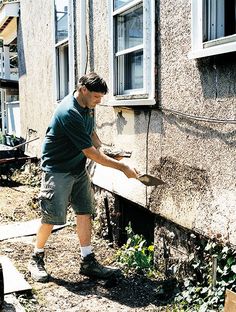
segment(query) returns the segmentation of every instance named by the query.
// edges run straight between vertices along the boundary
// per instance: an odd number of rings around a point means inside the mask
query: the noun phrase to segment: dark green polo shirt
[[[86,158],[82,151],[82,150],[92,146],[91,135],[94,128],[94,111],[87,108],[82,108],[72,94],[68,94],[61,102],[56,109],[46,133],[42,148],[42,161],[41,166],[44,171],[55,172],[63,172],[79,173],[85,168]]]

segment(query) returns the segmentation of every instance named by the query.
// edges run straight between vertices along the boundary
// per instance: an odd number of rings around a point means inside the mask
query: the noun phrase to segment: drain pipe
[[[80,16],[80,30],[79,34],[80,38],[79,37],[80,51],[80,56],[79,54],[80,63],[79,65],[80,69],[79,71],[80,77],[85,74],[86,70],[87,51],[86,36],[86,32],[87,26],[86,28],[87,5],[87,1],[85,0],[79,2]]]
[[[218,256],[214,255],[212,257],[212,285],[211,285],[213,289],[216,285],[217,269],[217,257]]]

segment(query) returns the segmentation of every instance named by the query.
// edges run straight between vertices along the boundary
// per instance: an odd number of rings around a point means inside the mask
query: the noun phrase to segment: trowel
[[[162,180],[156,177],[152,176],[148,174],[142,174],[140,175],[139,175],[137,179],[145,185],[148,186],[156,186],[161,185],[166,183]]]
[[[140,174],[137,179],[142,183],[147,186],[156,186],[161,185],[166,183],[160,179],[154,176],[152,176],[148,174]],[[130,158],[132,154],[132,152],[128,152],[121,149],[118,149],[110,148],[108,149],[103,149],[103,152],[108,156],[112,158],[123,158],[125,157]]]

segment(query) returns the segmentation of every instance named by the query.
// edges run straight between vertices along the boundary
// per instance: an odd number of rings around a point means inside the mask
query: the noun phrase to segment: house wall
[[[170,1],[158,1],[157,15],[156,60],[156,80],[157,106],[152,108],[114,107],[109,105],[111,93],[104,97],[104,103],[96,108],[96,128],[99,136],[106,145],[132,151],[132,158],[122,160],[135,167],[140,171],[158,175],[166,182],[164,186],[146,187],[137,180],[128,179],[120,172],[97,165],[91,165],[92,178],[95,185],[136,203],[161,216],[183,227],[236,244],[236,235],[234,229],[236,219],[235,204],[235,129],[235,124],[210,122],[193,119],[166,110],[170,109],[194,116],[202,116],[222,120],[235,118],[235,54],[231,54],[197,60],[189,60],[187,55],[191,48],[191,13],[190,2],[168,0]],[[51,1],[35,1],[28,15],[29,1],[21,0],[21,20],[18,39],[21,46],[20,63],[24,65],[20,70],[20,93],[22,134],[26,136],[30,128],[36,130],[42,141],[47,126],[55,106],[55,95],[53,71],[53,22]],[[109,65],[111,44],[111,35],[109,31],[109,10],[105,1],[87,1],[86,17],[87,25],[87,72],[95,71],[103,77],[111,87],[112,79]],[[75,14],[76,76],[80,71],[80,34],[79,5],[77,1]],[[34,149],[39,153],[41,142],[37,141]]]
[[[55,68],[53,56],[53,14],[52,1],[42,0],[44,1],[22,0],[20,3],[20,17],[18,25],[18,40],[19,62],[20,66],[19,71],[19,88],[21,116],[21,134],[24,138],[29,139],[39,135],[40,139],[31,143],[28,148],[29,152],[34,155],[40,156],[41,144],[47,127],[56,103],[55,98],[53,70]]]
[[[133,152],[130,160],[124,160],[141,171],[145,171],[162,177],[166,184],[155,188],[150,187],[146,188],[140,182],[128,180],[118,172],[97,166],[93,178],[95,184],[112,192],[144,206],[153,212],[166,218],[186,228],[203,234],[236,244],[236,237],[234,226],[236,218],[235,207],[236,196],[235,191],[235,124],[191,119],[192,116],[224,120],[235,119],[235,54],[207,58],[199,60],[188,60],[188,53],[191,48],[191,11],[190,2],[182,1],[160,1],[157,10],[157,36],[156,45],[159,51],[156,64],[157,80],[158,108],[163,107],[161,112],[157,107],[152,109],[135,108],[116,108],[109,106],[101,106],[96,109],[97,131],[102,140]],[[95,0],[96,14],[93,13],[93,35],[89,41],[90,57],[89,69],[94,69],[111,83],[111,78],[108,74],[109,45],[108,14],[105,5],[99,9]],[[167,109],[185,113],[186,117],[167,111]],[[109,94],[105,102],[109,104]]]
[[[150,171],[160,173],[166,185],[153,190],[150,198],[150,209],[155,212],[187,228],[192,229],[211,237],[217,237],[236,245],[236,237],[234,229],[236,217],[235,206],[236,202],[235,179],[236,166],[235,143],[235,135],[236,125],[225,122],[220,123],[195,120],[164,111],[161,117],[162,128],[161,133],[161,155],[156,157],[153,151],[148,151],[153,154]],[[189,60],[187,55],[191,48],[191,12],[190,1],[187,6],[185,1],[160,1],[159,35],[158,42],[161,52],[158,60],[159,66],[158,76],[159,92],[159,105],[165,109],[171,109],[182,112],[188,115],[201,116],[222,120],[235,119],[236,92],[235,87],[236,79],[235,70],[236,66],[235,59],[235,54],[228,54],[197,60]],[[151,143],[156,135],[154,126],[157,121],[154,113],[150,127],[151,131],[149,138]],[[175,10],[170,10],[170,7],[175,7]]]

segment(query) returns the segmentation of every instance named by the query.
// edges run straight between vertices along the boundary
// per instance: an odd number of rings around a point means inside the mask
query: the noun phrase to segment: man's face
[[[91,109],[95,108],[97,104],[100,104],[102,99],[104,95],[103,93],[98,92],[90,91],[84,86],[83,85],[83,90],[84,102],[86,106],[87,107]]]

